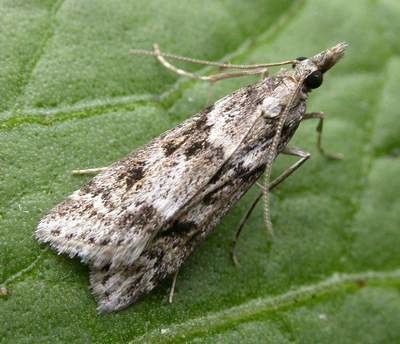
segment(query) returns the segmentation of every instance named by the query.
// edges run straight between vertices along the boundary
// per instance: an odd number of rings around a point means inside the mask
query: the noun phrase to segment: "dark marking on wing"
[[[110,269],[111,265],[109,264],[107,264],[103,266],[100,271],[104,273],[107,273]]]
[[[119,179],[125,179],[126,185],[126,189],[129,190],[133,185],[144,177],[144,172],[143,167],[144,169],[145,162],[141,161],[136,161],[134,165],[129,167],[126,172],[126,173],[120,175]]]
[[[91,180],[83,186],[81,187],[80,192],[81,195],[86,194],[91,192],[94,185],[95,185],[95,181],[93,179]]]
[[[251,179],[252,179],[252,177],[256,175],[260,175],[264,172],[265,168],[265,164],[262,165],[256,168],[241,176],[241,179],[246,182]]]
[[[73,233],[69,233],[71,234],[67,234],[65,237],[66,240],[71,240],[74,236],[75,238],[75,234]]]
[[[111,277],[113,275],[107,274],[105,275],[104,276],[101,283],[105,286],[107,282]]]
[[[144,205],[139,209],[141,210],[134,213],[127,213],[121,217],[119,221],[118,220],[118,225],[122,228],[142,227],[143,226],[147,223],[151,222],[153,218],[157,213],[156,209],[151,205]]]
[[[226,113],[229,113],[235,106],[237,102],[235,101],[237,100],[232,100],[232,101],[227,103],[225,106],[223,111]],[[233,115],[231,114],[229,114],[228,117],[233,117]]]
[[[224,150],[222,146],[219,146],[214,148],[214,155],[217,159],[221,160],[224,156]]]
[[[97,212],[96,209],[93,208],[92,210],[88,215],[89,219],[90,218],[97,216]]]
[[[71,198],[67,198],[60,204],[56,207],[56,211],[54,214],[50,214],[50,216],[55,217],[62,217],[66,215],[70,212],[71,209],[76,209],[80,210],[81,204],[83,209],[84,206],[86,210],[87,209],[83,202],[77,202]]]
[[[245,174],[249,172],[249,168],[244,167],[243,165],[243,161],[239,162],[235,167],[234,165],[234,171],[237,176],[239,176]]]
[[[176,142],[172,140],[167,142],[163,145],[163,149],[166,156],[167,157],[171,155],[174,152],[182,145],[184,141]]]
[[[132,169],[128,171],[128,176],[127,174],[126,179],[127,189],[129,189],[138,181],[143,178],[143,168],[141,167],[135,167],[137,168],[132,168]]]
[[[224,150],[222,146],[219,146],[215,147],[214,145],[213,150],[214,152],[213,157],[214,158],[220,160],[222,160],[224,156]]]
[[[101,197],[103,201],[108,201],[110,197],[110,190],[108,189],[104,189],[102,193],[101,192]]]
[[[206,133],[210,131],[211,126],[207,124],[207,120],[208,118],[207,114],[213,109],[213,105],[211,106],[210,106],[203,111],[202,111],[195,124],[193,129],[200,132],[201,133]]]
[[[250,105],[254,107],[255,106],[261,104],[263,100],[266,96],[258,90],[257,85],[251,85],[244,89],[245,93],[245,97],[243,97],[241,105],[242,108],[246,108]]]
[[[164,143],[162,147],[167,158],[172,154],[185,143],[187,142],[187,137],[192,139],[192,135],[196,132],[196,136],[197,134],[205,135],[210,131],[211,126],[207,124],[207,114],[214,109],[214,105],[210,105],[199,114],[197,118],[190,127],[180,134],[180,138],[171,140]],[[191,145],[194,146],[186,149],[184,154],[190,156],[194,154],[201,149],[200,142]],[[184,137],[184,139],[181,138]]]
[[[101,240],[99,244],[102,246],[105,246],[109,244],[110,243],[110,239],[108,238]]]
[[[56,229],[55,230],[51,230],[50,233],[55,236],[59,236],[60,234],[60,230]]]
[[[222,176],[225,172],[225,170],[226,169],[222,168],[218,170],[217,173],[214,174],[212,178],[211,178],[209,183],[212,184],[214,184],[218,182],[218,181]]]
[[[206,205],[211,205],[218,201],[219,200],[219,196],[218,194],[222,188],[223,188],[230,183],[226,183],[215,189],[211,192],[207,193],[202,200],[202,203]]]
[[[166,230],[159,234],[162,236],[172,236],[189,232],[191,230],[196,227],[196,223],[189,221],[185,222],[181,222],[177,221],[170,227]]]
[[[87,235],[87,233],[83,232],[79,234],[78,239],[83,241],[84,240],[86,239]]]
[[[184,154],[185,154],[187,158],[189,158],[194,155],[201,151],[209,146],[209,144],[205,138],[202,139],[194,142],[190,146],[185,149]]]

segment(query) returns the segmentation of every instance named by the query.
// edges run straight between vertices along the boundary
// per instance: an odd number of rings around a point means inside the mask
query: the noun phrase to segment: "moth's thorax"
[[[302,61],[301,61],[294,67],[292,71],[288,72],[289,76],[290,75],[299,82],[301,82],[307,78],[307,76],[314,72],[318,70],[318,66],[310,59],[306,59]]]
[[[294,72],[292,71],[284,71],[271,78],[274,82],[274,88],[267,94],[265,96],[262,103],[262,108],[265,118],[278,119],[282,114],[287,106],[290,104],[287,115],[287,121],[301,121],[302,117],[302,111],[298,111],[299,107],[305,109],[305,103],[307,99],[307,91],[301,86],[299,90],[299,82]]]
[[[283,69],[275,76],[271,78],[275,80],[276,87],[265,97],[263,103],[263,109],[266,118],[270,118],[279,117],[284,111],[287,106],[289,106],[286,123],[293,122],[300,122],[303,118],[305,111],[306,102],[308,98],[308,94],[311,90],[311,88],[307,86],[307,78],[314,73],[319,71],[319,67],[313,59],[305,59],[300,61],[291,70]]]

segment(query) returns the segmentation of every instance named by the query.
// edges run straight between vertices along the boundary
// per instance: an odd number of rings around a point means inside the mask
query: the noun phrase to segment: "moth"
[[[242,66],[202,61],[164,53],[155,44],[154,51],[133,51],[155,56],[166,67],[179,74],[211,81],[248,74],[260,74],[264,76],[260,81],[242,88],[223,98],[114,164],[104,169],[89,182],[49,212],[40,222],[36,231],[36,237],[40,242],[47,243],[60,254],[79,257],[82,262],[89,265],[91,289],[98,303],[99,312],[108,312],[120,310],[135,302],[158,285],[160,281],[170,275],[174,275],[173,288],[178,270],[199,243],[207,237],[221,219],[262,175],[266,175],[265,182],[260,185],[261,192],[244,218],[248,217],[257,202],[263,195],[266,202],[270,191],[306,161],[310,154],[287,145],[302,121],[314,118],[319,119],[318,132],[318,146],[321,151],[322,113],[306,113],[306,103],[310,91],[320,86],[324,75],[344,55],[346,43],[340,43],[310,58],[299,58],[274,65],[292,64],[291,68],[284,69],[271,76],[265,76],[266,69],[272,64]],[[236,72],[219,74],[207,77],[198,77],[171,64],[166,58],[171,58],[240,70]],[[301,158],[273,181],[269,182],[272,163],[280,153],[293,155]],[[266,226],[271,228],[267,205],[265,215]],[[240,233],[243,222],[236,236]]]

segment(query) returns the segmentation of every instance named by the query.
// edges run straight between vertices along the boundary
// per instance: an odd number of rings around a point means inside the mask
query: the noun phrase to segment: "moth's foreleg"
[[[282,154],[294,156],[299,157],[300,159],[290,166],[282,173],[270,183],[269,191],[270,191],[276,187],[300,167],[302,166],[302,164],[310,158],[311,154],[300,149],[295,147],[286,147],[282,152]]]
[[[176,282],[179,271],[178,269],[174,274],[173,277],[172,283],[169,295],[169,303],[172,303],[173,302],[173,298],[175,289]]]
[[[296,148],[286,147],[282,152],[283,154],[296,156],[301,158],[293,164],[288,168],[269,184],[268,190],[262,190],[258,195],[242,218],[240,222],[233,241],[231,249],[231,257],[235,265],[239,267],[239,262],[236,253],[236,246],[241,233],[243,229],[245,224],[253,211],[255,207],[262,197],[265,191],[269,192],[275,188],[287,178],[295,171],[306,161],[310,158],[310,153],[302,151],[301,149]],[[261,188],[264,186],[258,184]],[[268,204],[264,205],[268,207]]]
[[[107,169],[109,167],[103,167],[99,168],[83,169],[76,170],[72,170],[71,173],[74,175],[88,175],[97,174]]]
[[[343,159],[343,155],[339,153],[334,154],[328,153],[323,149],[322,144],[322,133],[323,129],[324,113],[322,112],[312,112],[304,115],[303,120],[314,119],[320,119],[316,128],[317,134],[317,148],[320,153],[328,159],[339,160]]]

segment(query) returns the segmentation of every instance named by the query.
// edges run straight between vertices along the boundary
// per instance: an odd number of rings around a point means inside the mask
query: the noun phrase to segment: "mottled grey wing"
[[[255,182],[264,171],[268,152],[274,136],[276,127],[276,120],[262,118],[252,129],[245,142],[223,165],[209,182],[189,205],[176,218],[170,225],[156,235],[133,263],[115,268],[111,266],[105,266],[101,269],[92,267],[90,277],[91,287],[99,305],[99,310],[106,312],[119,310],[135,302],[142,296],[152,290],[161,280],[177,271],[194,249],[213,229],[217,223]],[[297,128],[305,111],[305,102],[303,101],[291,109],[288,122],[279,144],[279,151],[285,147]]]
[[[90,281],[92,290],[98,302],[98,309],[103,312],[115,311],[126,307],[157,286],[161,280],[177,271],[194,249],[213,229],[216,224],[252,185],[264,171],[265,151],[271,139],[264,135],[262,140],[255,142],[238,151],[220,171],[218,180],[229,180],[225,183],[211,182],[203,191],[203,197],[189,208],[185,213],[178,217],[168,229],[158,233],[135,261],[130,265],[126,265],[115,268],[108,266],[99,269],[91,266]],[[256,159],[246,168],[246,159],[249,155]]]
[[[213,106],[198,114],[157,138],[146,146],[106,169],[56,207],[39,223],[36,235],[39,241],[48,243],[60,253],[66,253],[72,256],[79,256],[82,260],[94,267],[100,268],[106,266],[116,269],[122,265],[130,266],[141,254],[151,241],[159,232],[168,229],[171,225],[196,196],[203,191],[209,182],[232,156],[260,114],[259,109],[261,103],[272,87],[268,82],[262,82],[246,87],[218,101]]]

